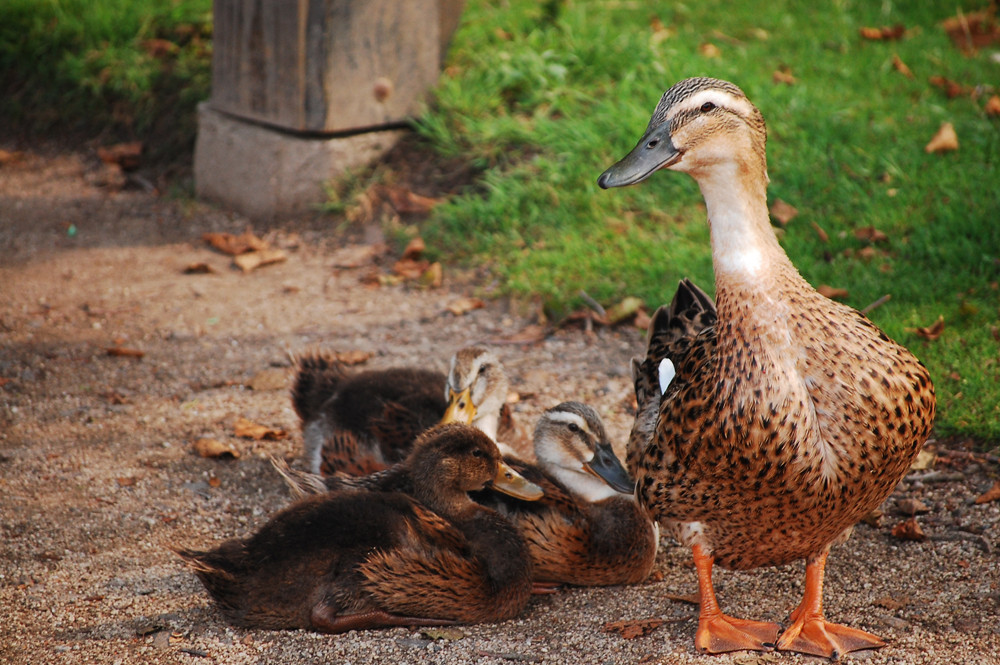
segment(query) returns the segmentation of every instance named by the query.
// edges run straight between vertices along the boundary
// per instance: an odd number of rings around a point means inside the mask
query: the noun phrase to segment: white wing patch
[[[661,395],[665,393],[668,387],[676,375],[675,366],[669,358],[663,358],[660,363],[658,369],[659,387],[660,385]]]

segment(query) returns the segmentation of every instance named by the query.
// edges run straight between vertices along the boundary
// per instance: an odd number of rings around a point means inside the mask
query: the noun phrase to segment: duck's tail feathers
[[[294,499],[299,499],[309,495],[323,493],[329,491],[322,476],[304,471],[291,468],[285,460],[271,455],[270,460],[272,465],[285,482],[291,492]]]
[[[296,376],[291,390],[293,407],[303,422],[308,422],[316,418],[324,404],[335,392],[348,373],[344,365],[333,356],[322,352],[309,352],[295,358],[295,366]]]

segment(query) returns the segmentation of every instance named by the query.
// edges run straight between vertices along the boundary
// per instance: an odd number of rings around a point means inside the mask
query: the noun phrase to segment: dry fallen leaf
[[[422,255],[426,248],[425,242],[419,237],[415,237],[409,241],[401,257],[402,260],[417,260]]]
[[[938,153],[957,150],[959,147],[958,138],[953,125],[949,122],[944,122],[925,147],[925,152],[930,153]]]
[[[713,44],[705,42],[699,46],[699,51],[701,55],[707,58],[717,58],[721,56],[721,52],[719,48]]]
[[[25,161],[26,154],[22,151],[11,151],[0,149],[0,166],[15,164]]]
[[[212,438],[198,438],[191,444],[195,452],[202,457],[215,459],[222,458],[239,458],[240,454],[232,445],[224,443]]]
[[[855,237],[861,240],[874,243],[888,241],[888,235],[872,226],[857,228],[854,232]]]
[[[996,481],[990,489],[975,499],[975,504],[981,504],[990,502],[1000,500],[1000,481]]]
[[[278,440],[286,438],[288,436],[287,432],[281,429],[271,428],[254,423],[246,418],[241,417],[236,420],[234,427],[234,434],[239,437],[260,440]]]
[[[124,170],[133,170],[139,167],[143,146],[142,142],[137,141],[135,142],[121,143],[109,146],[97,148],[97,154],[101,161],[107,164],[116,164]]]
[[[353,365],[362,364],[374,356],[374,353],[369,351],[349,350],[350,351],[339,352],[339,351],[334,354],[338,362],[347,365]]]
[[[996,9],[995,4],[993,7],[969,13],[961,13],[957,16],[946,19],[941,24],[956,47],[964,52],[969,53],[989,45],[995,42],[1000,42],[1000,28],[995,15]]]
[[[397,261],[393,267],[393,272],[403,278],[414,280],[419,279],[430,266],[430,262],[426,260],[417,260],[405,257]]]
[[[120,477],[116,478],[117,484],[121,487],[131,487],[137,484],[137,478],[134,476],[129,476],[127,477]]]
[[[940,88],[946,95],[950,99],[969,94],[970,91],[964,86],[956,82],[941,76],[931,76],[928,81],[936,87]]]
[[[878,509],[874,509],[874,510],[861,519],[862,522],[873,528],[879,528],[884,515],[882,511]]]
[[[640,330],[648,330],[651,320],[649,313],[644,308],[640,308],[636,313],[633,325]]]
[[[421,630],[420,634],[427,639],[432,640],[439,640],[454,641],[462,639],[467,635],[459,628],[445,627],[440,628],[426,628]]]
[[[233,261],[244,273],[248,273],[257,268],[263,266],[285,261],[288,255],[282,249],[264,249],[240,254],[234,257]]]
[[[781,199],[776,199],[771,205],[769,210],[771,218],[779,223],[783,227],[785,226],[797,216],[799,212],[795,207]]]
[[[810,222],[811,225],[818,237],[822,243],[828,243],[829,237],[827,233],[820,225],[815,222]]]
[[[443,270],[440,262],[433,262],[420,276],[419,281],[422,286],[430,288],[440,288],[443,283]]]
[[[874,601],[875,605],[891,610],[897,610],[903,608],[910,602],[909,598],[905,597],[884,596]]]
[[[333,254],[332,261],[334,268],[350,269],[362,267],[371,264],[375,259],[386,251],[386,247],[384,244],[362,245],[348,245],[339,249]]]
[[[892,535],[897,538],[903,540],[918,541],[923,541],[927,538],[916,519],[912,517],[894,526],[892,530]]]
[[[184,274],[214,274],[216,271],[209,264],[202,262],[189,264],[183,271]]]
[[[906,64],[900,58],[898,54],[894,54],[892,63],[894,68],[902,74],[908,78],[914,78],[914,74]]]
[[[129,348],[117,346],[107,348],[106,351],[107,355],[119,357],[129,357],[140,358],[144,357],[145,352],[140,350]]]
[[[992,95],[988,100],[984,108],[987,115],[996,117],[1000,115],[1000,95]]]
[[[661,595],[670,600],[696,605],[700,605],[700,593],[697,591],[687,594],[679,594],[665,593]]]
[[[832,299],[843,299],[848,297],[849,293],[847,289],[830,286],[822,283],[817,289],[818,292],[825,297]]]
[[[911,470],[926,470],[932,468],[937,458],[935,453],[925,449],[923,449],[918,452],[917,456],[911,465]]]
[[[492,340],[492,344],[533,344],[543,341],[549,333],[549,329],[545,326],[537,324],[532,324],[527,326],[518,332],[508,336]]]
[[[605,317],[608,325],[614,325],[630,319],[637,315],[637,314],[644,304],[642,299],[634,296],[627,296],[623,300],[607,309]]]
[[[420,214],[427,215],[440,201],[438,199],[422,196],[404,188],[391,186],[387,186],[383,188],[383,193],[397,213],[401,215],[408,214]]]
[[[887,41],[900,39],[905,33],[905,27],[901,24],[897,24],[893,26],[873,27],[864,27],[860,28],[860,35],[865,39],[876,41]]]
[[[920,337],[929,341],[936,341],[941,335],[945,328],[945,323],[942,315],[941,314],[937,320],[929,326],[915,328],[913,331]]]
[[[930,508],[920,500],[911,498],[904,498],[897,501],[896,506],[899,512],[905,515],[913,516],[919,514],[925,514],[930,512]]]
[[[779,69],[772,73],[772,80],[776,83],[782,83],[788,85],[793,85],[798,82],[788,69]]]
[[[445,309],[456,316],[460,316],[474,310],[483,308],[487,305],[482,299],[473,297],[467,297],[458,299],[450,303]]]
[[[269,246],[267,242],[258,238],[252,231],[248,230],[238,236],[230,233],[204,233],[201,238],[207,243],[220,252],[231,255],[237,255],[248,252],[266,250]]]
[[[620,634],[622,638],[630,640],[646,635],[662,625],[665,622],[661,619],[651,618],[650,619],[630,620],[615,621],[604,624],[603,630],[610,633],[614,632]]]

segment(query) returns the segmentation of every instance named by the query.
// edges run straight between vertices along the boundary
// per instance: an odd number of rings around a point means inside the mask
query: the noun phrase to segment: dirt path
[[[93,163],[78,155],[31,156],[0,166],[0,663],[431,663],[796,663],[816,660],[789,654],[700,656],[692,649],[696,607],[670,598],[695,591],[689,552],[664,540],[654,577],[638,587],[566,590],[534,600],[520,620],[464,628],[450,640],[432,641],[409,629],[327,636],[298,632],[248,631],[227,626],[195,579],[166,547],[169,543],[203,547],[251,531],[289,499],[267,455],[295,458],[301,440],[287,394],[288,353],[316,347],[373,352],[371,368],[414,362],[444,368],[451,353],[462,344],[510,339],[530,322],[496,302],[460,317],[446,311],[447,305],[474,288],[447,280],[441,290],[368,285],[365,269],[333,270],[336,247],[315,223],[287,225],[267,236],[289,259],[244,275],[200,240],[203,231],[243,231],[246,221],[202,205],[105,188]],[[972,504],[997,476],[996,464],[952,456],[936,464],[937,479],[906,481],[885,507],[880,527],[861,526],[829,559],[826,603],[829,618],[880,633],[890,646],[851,658],[874,663],[1000,663],[1000,503]],[[631,420],[627,360],[642,347],[636,331],[566,329],[532,345],[497,345],[520,399],[515,411],[523,423],[563,399],[580,399],[598,408],[615,440],[623,445]],[[732,614],[781,621],[800,597],[802,565],[742,573],[717,571],[720,601]],[[930,511],[916,518],[930,539],[911,543],[891,536],[901,498],[921,500]],[[663,618],[663,625],[631,641],[602,629],[609,621]],[[275,441],[240,439],[232,431],[238,416],[287,432],[289,437]],[[240,456],[234,460],[204,459],[192,452],[191,441],[204,435],[232,445]],[[107,355],[111,347],[142,351],[143,357]],[[184,274],[187,265],[208,264],[211,274]]]

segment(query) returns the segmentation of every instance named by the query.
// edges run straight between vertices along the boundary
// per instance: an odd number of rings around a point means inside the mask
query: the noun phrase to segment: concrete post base
[[[404,130],[383,130],[339,138],[303,137],[281,132],[215,111],[206,102],[198,106],[198,131],[194,159],[195,190],[198,197],[216,202],[241,213],[255,221],[267,222],[312,210],[325,199],[324,184],[351,169],[365,166],[380,158],[393,147],[403,134]]]

